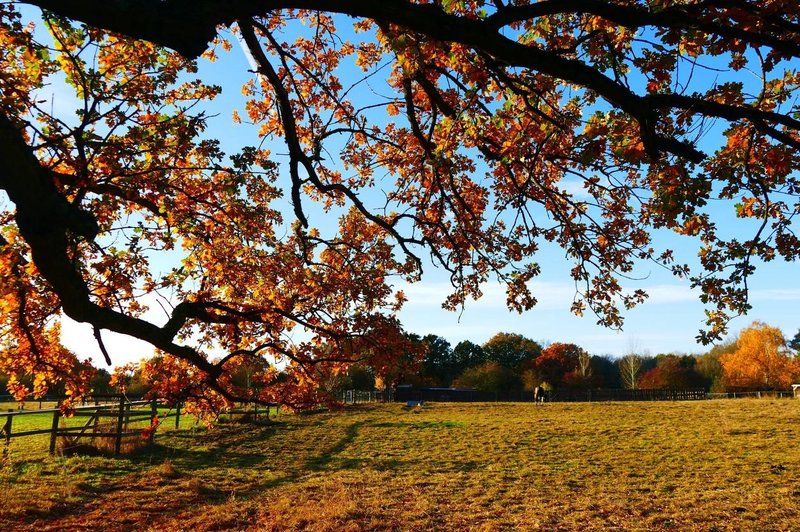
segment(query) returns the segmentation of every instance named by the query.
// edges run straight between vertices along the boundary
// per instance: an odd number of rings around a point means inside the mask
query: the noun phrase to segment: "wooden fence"
[[[65,418],[59,408],[32,410],[10,410],[0,413],[0,436],[8,446],[12,438],[50,434],[49,453],[55,454],[59,437],[76,441],[81,439],[112,438],[114,443],[114,453],[119,455],[124,439],[137,437],[142,438],[144,427],[131,427],[138,422],[146,421],[148,427],[152,426],[156,419],[174,418],[175,428],[180,427],[180,405],[175,405],[168,413],[159,415],[160,404],[156,399],[132,401],[121,395],[113,398],[113,402],[107,401],[113,397],[105,397],[96,400],[96,404],[88,406],[78,406],[73,408],[73,418],[86,421],[73,426],[62,426],[61,420]],[[14,419],[26,416],[40,416],[44,414],[52,414],[52,420],[49,428],[42,428],[14,431]],[[156,431],[150,429],[148,439],[152,443]]]
[[[607,401],[656,401],[701,400],[707,399],[707,392],[703,389],[679,390],[651,389],[606,389],[572,390],[563,389],[547,392],[546,400],[552,402],[584,402]],[[394,395],[394,400],[399,402],[416,401],[461,402],[530,402],[534,401],[532,392],[523,391],[486,392],[464,389],[432,388],[415,389],[398,387]]]
[[[707,395],[709,399],[740,399],[744,398],[765,399],[773,399],[794,398],[798,397],[794,391],[777,391],[771,390],[769,391],[736,391],[716,393],[708,393]]]
[[[584,402],[607,401],[678,401],[701,400],[707,399],[707,392],[703,389],[591,389],[587,390],[554,390],[548,399],[555,402]]]
[[[375,391],[351,390],[344,390],[337,393],[337,399],[345,404],[373,403],[378,402],[393,402],[393,394],[391,390]]]

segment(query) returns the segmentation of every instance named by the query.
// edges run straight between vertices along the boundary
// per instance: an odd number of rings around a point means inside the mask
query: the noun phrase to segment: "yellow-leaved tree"
[[[720,359],[728,387],[740,388],[775,389],[787,389],[800,375],[800,364],[788,348],[781,330],[756,320],[748,327],[741,331],[737,344],[737,349],[733,352],[722,355]]]

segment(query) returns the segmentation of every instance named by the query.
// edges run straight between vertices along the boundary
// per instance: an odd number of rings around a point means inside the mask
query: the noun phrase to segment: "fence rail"
[[[587,390],[554,390],[547,399],[554,402],[586,402],[609,401],[679,401],[702,400],[707,399],[707,392],[703,389],[591,389]]]
[[[707,393],[708,399],[730,399],[751,398],[755,398],[759,399],[764,398],[792,398],[797,397],[794,391],[740,391],[736,392]]]

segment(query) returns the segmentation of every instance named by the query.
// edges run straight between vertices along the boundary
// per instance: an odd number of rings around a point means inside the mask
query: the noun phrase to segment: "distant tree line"
[[[792,339],[786,339],[778,328],[759,322],[754,322],[736,337],[714,347],[706,353],[693,355],[668,353],[653,355],[634,351],[616,359],[608,355],[592,355],[576,344],[557,342],[545,345],[515,333],[498,333],[482,345],[465,340],[453,346],[444,338],[431,334],[424,336],[409,333],[409,340],[424,347],[425,356],[420,361],[410,353],[378,377],[371,368],[356,364],[329,379],[322,388],[331,393],[347,389],[364,390],[391,388],[402,384],[420,387],[456,387],[491,392],[531,390],[535,387],[580,389],[601,388],[660,389],[704,389],[713,392],[760,390],[786,390],[794,383],[800,382],[800,329]],[[104,394],[124,392],[133,397],[144,395],[152,386],[134,364],[132,369],[113,382],[108,371],[98,368],[92,381],[93,393]],[[255,392],[260,383],[252,378],[259,368],[243,365],[232,373],[232,381],[241,388]],[[10,376],[0,373],[0,393],[5,390]],[[63,394],[63,387],[53,386],[49,395]],[[29,385],[30,376],[17,374],[16,379]]]
[[[341,375],[334,387],[367,390],[404,384],[419,387],[453,387],[495,392],[533,389],[537,385],[552,388],[704,389],[713,392],[757,390],[784,390],[800,380],[800,331],[791,339],[786,340],[779,329],[760,322],[754,322],[737,336],[701,354],[664,353],[655,355],[639,352],[631,352],[616,358],[606,355],[592,355],[576,344],[558,342],[545,345],[515,333],[498,333],[482,345],[465,340],[453,346],[444,338],[431,334],[424,336],[410,335],[412,340],[427,347],[422,361],[403,360],[380,379],[369,370],[358,366],[351,366],[349,372]]]
[[[94,394],[104,395],[117,393],[117,390],[110,384],[111,378],[111,374],[106,370],[101,368],[95,370],[95,374],[91,380],[90,385]],[[58,397],[65,395],[65,388],[63,383],[56,383],[49,386],[47,392],[47,396]],[[7,394],[8,384],[12,377],[10,375],[0,372],[0,395]],[[20,374],[15,377],[18,381],[34,390],[33,376],[26,374]]]

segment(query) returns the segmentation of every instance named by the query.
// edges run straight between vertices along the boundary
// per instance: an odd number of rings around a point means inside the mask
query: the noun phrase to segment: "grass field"
[[[363,406],[336,412],[301,416],[281,415],[272,426],[221,424],[211,429],[180,430],[158,435],[156,449],[128,458],[54,457],[18,450],[13,442],[0,473],[0,530],[302,530],[610,530],[798,530],[800,521],[800,400],[732,400],[670,403],[516,404],[429,404],[418,410],[394,404]]]

